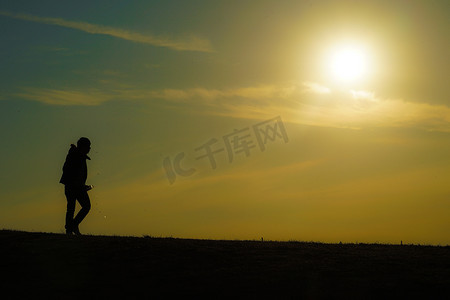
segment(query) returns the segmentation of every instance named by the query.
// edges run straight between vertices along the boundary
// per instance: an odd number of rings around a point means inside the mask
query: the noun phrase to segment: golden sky
[[[1,228],[63,232],[65,201],[62,185],[58,183],[62,166],[70,144],[82,136],[90,137],[92,144],[88,183],[96,186],[91,192],[92,210],[80,228],[82,232],[97,234],[144,235],[223,239],[260,239],[335,242],[360,242],[449,244],[450,217],[450,151],[449,27],[449,1],[261,1],[95,1],[82,5],[75,1],[27,1],[0,4],[2,70],[0,99],[1,115]],[[206,156],[207,145],[214,154]]]

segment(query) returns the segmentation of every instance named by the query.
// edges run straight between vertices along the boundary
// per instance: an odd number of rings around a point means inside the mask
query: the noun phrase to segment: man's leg
[[[86,216],[90,210],[91,206],[90,200],[88,194],[86,190],[81,190],[78,194],[78,195],[77,199],[81,206],[81,209],[76,216],[73,221],[73,230],[76,234],[80,234],[78,227],[79,225]]]
[[[71,234],[73,229],[73,219],[75,210],[76,200],[76,194],[74,190],[67,187],[65,187],[65,194],[67,201],[67,206],[65,222],[65,226],[66,232],[67,234]]]

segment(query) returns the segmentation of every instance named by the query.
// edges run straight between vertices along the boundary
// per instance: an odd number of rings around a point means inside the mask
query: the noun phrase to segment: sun
[[[331,75],[337,80],[347,82],[352,82],[364,78],[368,70],[368,60],[367,55],[363,48],[359,46],[351,45],[344,45],[337,48],[331,52],[329,63],[329,67]]]

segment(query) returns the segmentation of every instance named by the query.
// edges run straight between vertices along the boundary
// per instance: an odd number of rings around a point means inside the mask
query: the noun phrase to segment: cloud
[[[327,93],[325,97],[314,97],[321,94],[321,89],[316,90],[318,94],[311,90],[314,94],[305,93],[304,85],[288,84],[284,85],[264,85],[225,89],[192,88],[188,89],[138,89],[127,86],[104,89],[66,90],[31,88],[26,88],[14,96],[51,105],[99,105],[112,100],[125,101],[149,101],[159,99],[168,103],[189,104],[182,107],[183,111],[198,114],[213,115],[247,119],[265,119],[274,115],[281,115],[286,122],[297,123],[314,126],[348,128],[358,129],[370,126],[381,127],[411,127],[439,131],[450,132],[450,110],[449,106],[410,102],[400,99],[383,99],[376,97],[373,92],[361,90],[335,91]],[[314,85],[310,84],[309,87],[322,87]]]
[[[70,21],[59,18],[41,17],[28,14],[14,13],[0,10],[0,15],[22,20],[53,25],[75,29],[89,33],[106,35],[134,42],[152,45],[160,47],[164,47],[180,51],[188,51],[213,52],[212,47],[209,41],[205,39],[192,35],[181,38],[177,38],[159,37],[151,35],[134,32],[123,29],[100,25],[77,21]]]
[[[353,98],[356,99],[374,100],[376,100],[375,95],[373,92],[370,92],[362,90],[350,90],[350,92]]]
[[[329,88],[314,82],[306,81],[302,84],[306,87],[305,92],[320,94],[327,94],[331,93],[331,90]]]
[[[105,102],[113,99],[112,95],[96,90],[79,91],[73,90],[61,90],[49,89],[29,88],[25,88],[24,92],[16,94],[15,96],[23,98],[29,100],[37,101],[45,104],[54,105],[60,105],[67,106],[76,105],[93,106],[98,105]]]

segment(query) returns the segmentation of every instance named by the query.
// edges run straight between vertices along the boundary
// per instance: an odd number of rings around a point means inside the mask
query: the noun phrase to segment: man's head
[[[90,147],[91,143],[89,139],[85,137],[81,137],[77,142],[77,147],[82,153],[87,154],[89,153],[90,149]]]

